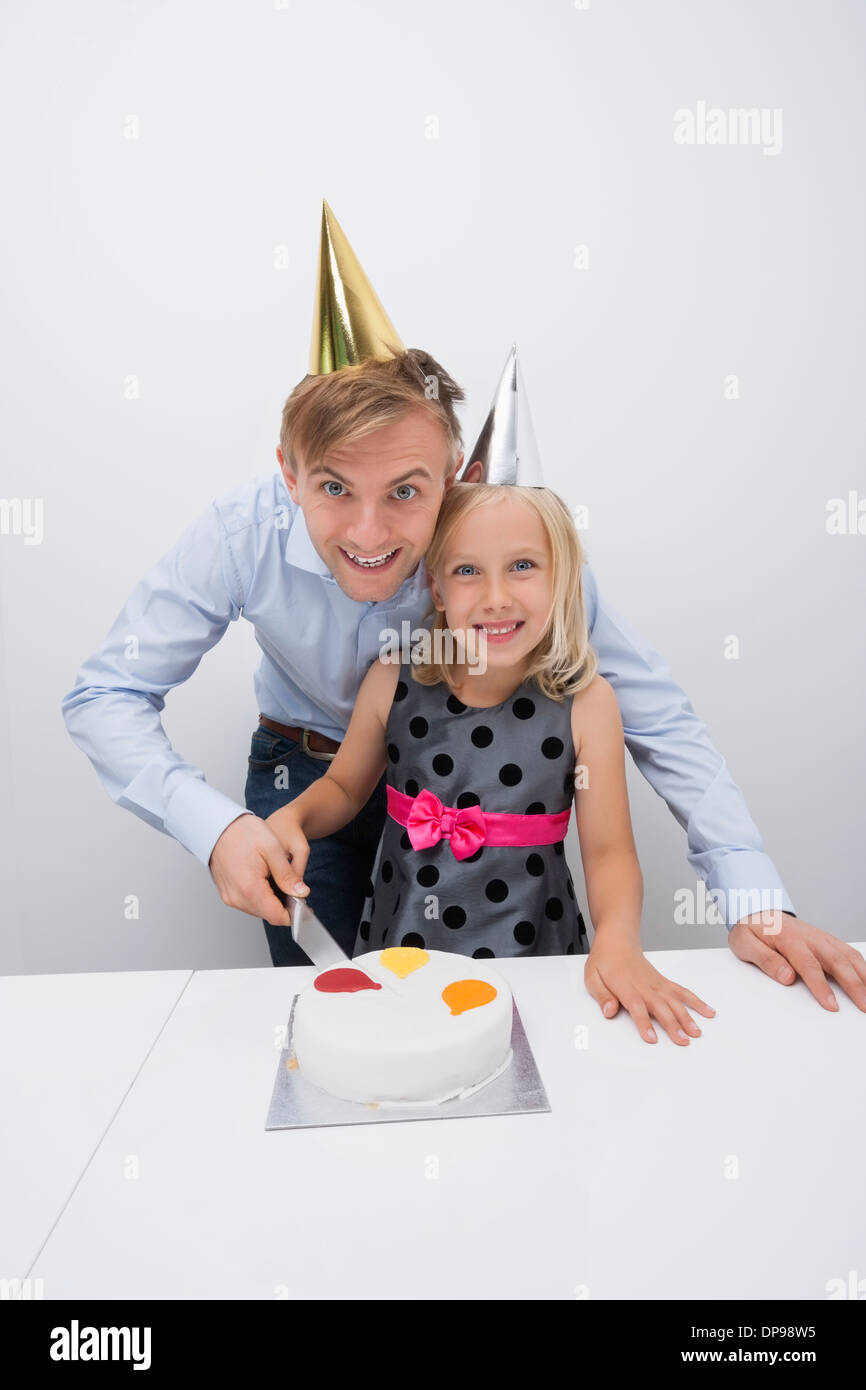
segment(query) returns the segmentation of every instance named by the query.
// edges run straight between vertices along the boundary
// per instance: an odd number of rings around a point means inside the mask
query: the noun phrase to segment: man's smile
[[[366,556],[347,550],[344,546],[337,547],[352,566],[359,570],[382,569],[390,567],[398,556],[402,548],[400,547],[377,554],[379,555]]]

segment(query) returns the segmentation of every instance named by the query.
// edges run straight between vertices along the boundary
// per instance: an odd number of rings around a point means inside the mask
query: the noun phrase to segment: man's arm
[[[599,659],[599,671],[614,688],[621,713],[625,740],[635,763],[688,834],[688,861],[710,890],[720,895],[728,929],[747,914],[771,907],[790,912],[794,911],[774,864],[764,852],[762,841],[741,793],[682,688],[677,685],[662,657],[639,638],[616,612],[602,602],[591,567],[583,567],[583,593],[590,639]]]
[[[87,755],[112,799],[164,833],[172,835],[207,867],[212,849],[224,829],[247,810],[207,783],[202,772],[174,751],[160,719],[167,692],[190,677],[207,651],[216,644],[243,607],[242,585],[219,513],[213,504],[137,585],[115,621],[102,647],[81,666],[74,688],[63,697],[62,710],[71,737]]]

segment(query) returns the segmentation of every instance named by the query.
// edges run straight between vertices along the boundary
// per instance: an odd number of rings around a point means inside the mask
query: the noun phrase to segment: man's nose
[[[360,504],[351,521],[349,531],[351,539],[357,546],[359,551],[366,553],[375,553],[377,548],[381,549],[385,548],[389,538],[387,519],[383,516],[377,503]]]

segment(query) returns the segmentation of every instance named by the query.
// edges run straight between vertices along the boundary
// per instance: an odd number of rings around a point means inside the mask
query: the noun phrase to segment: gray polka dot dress
[[[414,850],[405,827],[388,815],[364,906],[353,955],[388,946],[415,946],[461,953],[473,958],[588,953],[589,943],[562,843],[524,847],[483,846],[466,859],[457,860],[446,837],[428,849]],[[573,804],[575,755],[571,732],[571,699],[557,702],[544,695],[533,680],[525,682],[504,703],[484,709],[465,706],[443,683],[426,687],[413,680],[409,663],[402,664],[386,728],[388,784],[411,798],[426,788],[446,806],[461,808],[479,804],[484,811],[525,815],[557,813]]]

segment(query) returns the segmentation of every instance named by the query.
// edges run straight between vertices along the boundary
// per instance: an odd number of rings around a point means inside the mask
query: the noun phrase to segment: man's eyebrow
[[[390,490],[416,476],[421,476],[432,482],[433,475],[424,465],[416,465],[412,469],[387,483],[385,489]],[[353,485],[335,469],[322,460],[309,468],[308,476],[314,476],[322,474],[326,474],[340,482],[348,488]]]
[[[400,485],[404,482],[414,477],[422,477],[432,481],[434,476],[424,465],[417,465],[406,473],[393,480],[388,486],[392,488]]]

